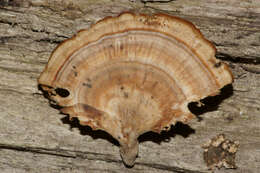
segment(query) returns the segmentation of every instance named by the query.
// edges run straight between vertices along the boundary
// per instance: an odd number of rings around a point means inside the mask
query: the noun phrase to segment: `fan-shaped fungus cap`
[[[62,107],[61,111],[73,117],[77,117],[82,125],[87,125],[94,129],[101,129],[111,134],[120,144],[120,153],[125,164],[132,166],[138,153],[138,137],[142,134],[149,131],[159,132],[165,130],[177,121],[185,122],[193,117],[187,107],[188,103],[200,100],[208,96],[216,95],[222,87],[232,82],[232,76],[227,66],[216,59],[214,46],[206,40],[194,25],[182,19],[163,14],[156,14],[151,16],[128,13],[124,13],[116,17],[108,17],[98,22],[90,28],[79,32],[73,37],[60,44],[53,52],[46,67],[40,76],[38,82],[42,89],[49,93],[49,98]]]

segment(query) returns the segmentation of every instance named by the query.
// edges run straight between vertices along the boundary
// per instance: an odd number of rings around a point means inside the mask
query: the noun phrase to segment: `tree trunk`
[[[236,159],[237,170],[220,169],[215,171],[225,173],[240,172],[255,173],[260,170],[260,0],[213,0],[209,1],[201,0],[192,1],[188,0],[119,0],[115,1],[105,0],[96,1],[86,0],[52,0],[0,0],[0,170],[5,173],[14,172],[78,172],[179,172],[191,173],[200,172],[209,172],[203,160],[203,150],[201,146],[211,138],[221,133],[225,134],[227,138],[239,141],[240,144]],[[49,104],[37,87],[37,79],[46,64],[52,51],[59,43],[75,34],[79,30],[88,27],[103,17],[116,15],[124,11],[130,11],[149,14],[158,12],[162,12],[181,17],[190,21],[196,25],[206,37],[216,45],[218,58],[229,64],[235,79],[233,85],[225,87],[219,96],[208,98],[202,101],[205,105],[199,108],[191,104],[190,109],[199,116],[197,120],[193,121],[188,125],[178,124],[169,131],[161,134],[148,133],[140,137],[140,150],[136,165],[131,169],[125,168],[121,161],[117,142],[109,135],[101,131],[93,131],[87,127],[80,126],[77,121],[70,122],[67,117]]]

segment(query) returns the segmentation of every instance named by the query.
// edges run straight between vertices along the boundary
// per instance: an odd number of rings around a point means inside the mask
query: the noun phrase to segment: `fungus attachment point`
[[[132,167],[133,166],[138,155],[139,148],[138,144],[139,146],[137,138],[133,138],[135,139],[131,139],[130,142],[123,144],[122,142],[120,145],[120,155],[122,159],[125,164],[126,165],[130,167]]]
[[[79,32],[73,37],[60,44],[52,54],[45,69],[41,74],[38,81],[43,90],[49,93],[49,97],[62,107],[61,112],[78,118],[81,125],[86,125],[95,130],[100,129],[109,133],[120,142],[120,154],[125,164],[132,167],[138,154],[138,137],[145,132],[152,131],[159,133],[179,121],[184,123],[193,117],[187,107],[190,102],[196,102],[208,96],[215,96],[223,86],[232,83],[232,74],[226,65],[215,58],[216,51],[213,45],[205,39],[194,25],[182,19],[164,14],[156,14],[152,16],[128,13],[124,13],[116,17],[105,18],[90,28]]]

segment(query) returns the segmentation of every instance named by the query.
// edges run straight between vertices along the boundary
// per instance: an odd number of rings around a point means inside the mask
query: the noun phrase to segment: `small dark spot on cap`
[[[124,86],[121,86],[120,89],[123,90],[124,90]]]
[[[120,44],[120,50],[123,50],[124,47],[123,44]]]
[[[87,84],[87,87],[92,88],[92,85],[91,84]]]
[[[87,114],[88,112],[87,116],[94,119],[95,117],[95,119],[101,116],[102,114],[99,110],[95,109],[95,108],[85,104],[81,104],[82,107]],[[97,123],[99,122],[98,120]]]
[[[86,86],[89,88],[92,88],[92,85],[89,83],[84,83],[81,85]]]
[[[221,62],[217,62],[219,63],[215,63],[214,66],[215,68],[219,68],[221,66]]]

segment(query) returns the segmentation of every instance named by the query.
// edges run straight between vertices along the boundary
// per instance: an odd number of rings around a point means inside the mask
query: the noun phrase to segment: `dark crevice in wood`
[[[241,65],[241,68],[246,71],[252,73],[256,74],[260,74],[260,68],[253,68],[247,67],[243,65]]]
[[[228,42],[218,43],[214,42],[215,46],[228,47],[238,47],[240,44],[233,42]]]
[[[47,37],[39,39],[33,40],[36,42],[43,42],[53,44],[57,44],[61,43],[64,39],[66,39],[69,37],[59,35],[55,35],[55,37],[53,38],[49,38]],[[32,37],[28,36],[14,35],[16,36],[6,36],[0,37],[0,44],[4,44],[8,42],[9,40],[16,39],[32,39]],[[40,31],[32,29],[31,28],[32,32],[43,32],[47,34],[49,34],[48,32]],[[57,38],[59,39],[56,39]]]
[[[221,60],[226,61],[233,63],[242,64],[248,64],[259,65],[260,63],[260,57],[250,57],[253,59],[249,59],[247,56],[247,58],[243,57],[238,57],[232,56],[228,54],[219,52],[219,53],[216,54],[216,57]]]
[[[48,37],[35,40],[33,41],[40,42],[45,42],[53,44],[57,44],[61,43],[64,39],[68,39],[69,37],[62,35],[54,34],[54,38],[48,38]],[[0,37],[0,43],[2,43],[2,44],[7,42],[11,39],[17,39],[21,38],[28,39],[32,38],[29,36],[16,35],[14,36],[4,36]],[[32,28],[28,28],[21,26],[19,27],[25,30],[29,30],[35,33],[43,33],[47,35],[50,35],[51,33],[45,30],[40,30]],[[2,20],[0,20],[0,24],[7,24],[12,26],[12,27],[16,26],[21,24],[19,23],[13,22]]]
[[[19,7],[24,4],[25,1],[23,0],[1,0],[0,2],[0,6],[8,6]]]
[[[0,24],[7,24],[13,27],[17,25],[19,24],[15,22],[6,21],[4,20],[0,20]],[[0,9],[1,9],[1,8],[0,7]]]
[[[8,8],[5,8],[9,6],[4,6],[0,4],[0,10],[8,11],[13,12],[24,14],[24,12],[18,10],[14,10],[17,9],[20,9],[16,7],[17,8],[13,9],[12,7],[12,9]]]
[[[156,169],[170,171],[173,173],[204,173],[200,171],[197,171],[189,170],[177,167],[162,165],[163,164],[158,164],[150,163],[152,164],[145,163],[141,163],[137,162],[136,165],[141,165],[154,168]]]
[[[28,39],[31,37],[27,36],[22,36],[17,35],[13,36],[4,36],[0,37],[0,44],[4,44],[8,42],[8,41],[13,39],[17,40],[19,38]]]
[[[175,11],[171,10],[167,10],[161,9],[154,7],[150,6],[146,6],[145,2],[144,5],[144,9],[150,10],[163,13],[170,14],[171,13],[173,15],[178,15],[181,16],[179,14],[181,13],[177,10]]]
[[[45,30],[40,30],[32,28],[29,29],[33,32],[40,33],[44,33],[49,34],[51,33]],[[26,28],[25,27],[25,29],[26,29]]]
[[[7,144],[0,144],[0,150],[10,150],[24,152],[28,152],[36,154],[43,154],[55,156],[75,159],[80,158],[80,159],[95,160],[104,161],[109,163],[113,162],[114,163],[120,163],[121,165],[121,160],[111,159],[111,155],[107,154],[103,154],[94,152],[87,152],[67,150],[57,148],[53,149],[48,148],[32,147]],[[170,166],[159,164],[155,164],[151,163],[151,164],[139,162],[137,162],[136,165],[140,165],[160,170],[164,170],[171,171],[174,173],[204,173],[202,172],[189,170],[177,167]]]
[[[148,3],[168,3],[173,1],[177,1],[175,0],[141,0],[141,2],[145,4]]]
[[[29,147],[14,145],[4,144],[0,144],[0,149],[15,150],[15,151],[28,152],[42,154],[52,155],[60,157],[63,157],[76,158],[75,156],[67,154],[64,154],[60,152],[62,150],[56,149],[50,149],[34,147]]]
[[[63,41],[55,39],[47,38],[41,38],[43,39],[34,40],[37,42],[44,42],[54,44],[58,44],[62,42]]]

